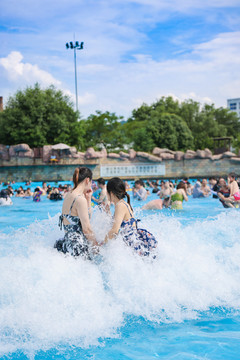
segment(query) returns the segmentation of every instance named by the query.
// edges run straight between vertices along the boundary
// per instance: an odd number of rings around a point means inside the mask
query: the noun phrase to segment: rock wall
[[[154,162],[145,161],[141,162],[133,161],[123,161],[116,158],[106,158],[95,161],[86,161],[80,164],[74,163],[66,163],[61,165],[57,164],[49,165],[38,164],[34,165],[23,163],[17,165],[3,166],[0,169],[0,181],[2,182],[14,180],[17,181],[25,181],[30,179],[33,181],[66,181],[71,180],[74,170],[78,166],[86,166],[92,169],[94,179],[100,178],[100,173],[101,165],[109,165],[111,166],[141,164],[142,163],[152,165]],[[233,171],[240,175],[240,158],[237,158],[232,159],[226,158],[218,160],[206,159],[182,159],[181,161],[169,160],[162,160],[160,164],[165,166],[165,175],[156,176],[156,178],[180,178],[187,177],[192,178],[216,176],[224,176]],[[146,176],[142,176],[142,178],[150,178],[147,174]],[[130,176],[129,179],[134,178],[134,176]]]
[[[137,152],[132,149],[128,152],[112,153],[107,154],[106,150],[96,151],[91,147],[84,153],[78,152],[75,147],[70,148],[68,154],[59,156],[57,163],[50,164],[50,160],[52,152],[52,145],[44,146],[42,150],[42,158],[34,158],[34,151],[26,144],[19,144],[14,146],[8,147],[0,144],[0,181],[4,182],[8,180],[23,181],[30,179],[34,181],[56,181],[71,180],[74,170],[76,166],[87,166],[91,168],[95,179],[100,177],[101,170],[101,165],[106,166],[111,166],[134,165],[143,163],[149,165],[160,164],[164,166],[165,172],[164,176],[160,174],[155,177],[162,178],[179,178],[188,177],[193,178],[215,176],[224,176],[233,171],[240,175],[240,157],[230,152],[226,152],[220,155],[213,155],[209,149],[193,151],[189,149],[185,152],[166,149],[155,148],[152,155],[145,152]],[[142,177],[148,178],[148,175]],[[130,178],[134,178],[133,174]]]

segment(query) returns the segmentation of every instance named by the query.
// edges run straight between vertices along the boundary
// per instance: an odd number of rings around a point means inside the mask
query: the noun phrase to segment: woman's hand
[[[89,205],[90,202],[91,204],[91,200],[93,192],[91,188],[89,191],[88,189],[88,191],[84,193],[84,195]]]

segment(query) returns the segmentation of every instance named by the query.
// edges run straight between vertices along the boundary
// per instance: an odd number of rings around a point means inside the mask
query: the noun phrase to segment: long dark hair
[[[186,184],[182,181],[180,181],[176,188],[178,190],[179,189],[183,189],[186,193]]]
[[[124,181],[117,177],[113,177],[115,178],[110,179],[107,184],[107,191],[109,194],[112,193],[120,200],[125,198],[123,197],[127,197],[127,201],[132,211],[133,211],[130,201],[130,197],[126,191]]]
[[[74,186],[73,190],[76,189],[79,184],[87,178],[90,178],[88,179],[92,180],[92,172],[89,168],[85,167],[77,167],[74,172],[73,177]]]

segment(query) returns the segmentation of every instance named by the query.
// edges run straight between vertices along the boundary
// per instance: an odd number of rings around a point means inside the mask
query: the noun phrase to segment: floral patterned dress
[[[92,259],[92,254],[90,246],[88,241],[83,232],[82,227],[80,220],[78,216],[72,216],[71,214],[72,208],[78,196],[82,195],[78,195],[74,200],[70,208],[69,214],[62,214],[59,218],[59,223],[60,229],[64,228],[65,234],[63,239],[57,240],[54,246],[57,250],[63,252],[64,254],[68,253],[73,256],[81,256],[87,259]],[[64,217],[69,223],[68,225],[63,224]]]
[[[130,219],[122,222],[119,233],[122,235],[124,241],[127,245],[131,247],[141,256],[151,256],[156,259],[154,252],[157,246],[157,241],[155,237],[149,232],[145,229],[140,229],[137,225],[137,220],[133,216],[133,215],[130,211],[128,204],[123,201],[123,203],[127,206],[129,213],[131,217]]]

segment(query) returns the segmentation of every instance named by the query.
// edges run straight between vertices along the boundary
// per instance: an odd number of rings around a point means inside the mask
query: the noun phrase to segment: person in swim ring
[[[177,189],[175,193],[171,195],[171,209],[178,210],[182,210],[183,208],[182,204],[184,200],[187,201],[188,201],[188,197],[186,192],[187,184],[181,181],[177,186]]]

